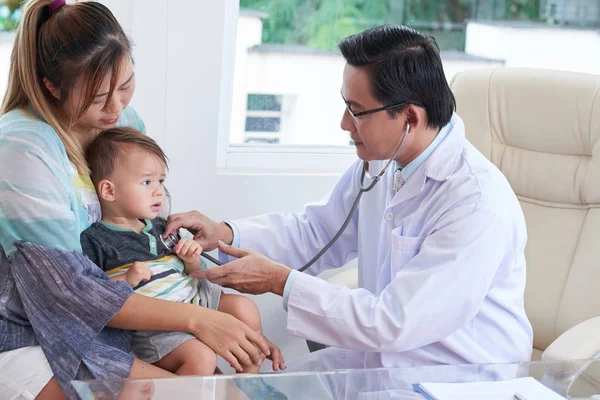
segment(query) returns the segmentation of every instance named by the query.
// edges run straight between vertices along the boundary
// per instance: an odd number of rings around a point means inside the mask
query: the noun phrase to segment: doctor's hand
[[[194,240],[199,243],[204,251],[210,251],[216,248],[219,240],[231,244],[233,240],[233,233],[230,227],[223,222],[218,223],[197,211],[190,211],[190,212],[175,214],[168,216],[167,225],[163,234],[163,238],[167,238],[170,233],[176,233],[180,228],[184,228],[191,232],[194,236]]]
[[[269,292],[282,296],[287,278],[292,270],[287,266],[277,263],[262,255],[250,250],[236,248],[219,241],[218,246],[221,252],[239,259],[207,270],[196,271],[189,275],[193,278],[206,279],[222,286],[232,288],[242,293],[255,294],[261,294]]]

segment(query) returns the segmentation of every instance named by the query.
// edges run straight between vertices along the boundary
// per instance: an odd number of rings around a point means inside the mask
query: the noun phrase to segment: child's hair
[[[113,172],[116,162],[134,148],[137,148],[156,156],[168,166],[168,159],[162,150],[153,139],[143,134],[134,128],[124,127],[116,127],[100,132],[92,142],[86,152],[86,156],[91,172],[90,177],[95,186],[102,180],[110,176]]]
[[[87,175],[89,170],[86,164],[83,150],[75,138],[69,134],[70,129],[90,107],[105,76],[110,75],[110,87],[105,104],[110,104],[112,94],[117,84],[117,80],[126,60],[131,59],[131,44],[118,22],[107,7],[97,2],[82,2],[64,5],[55,9],[51,8],[52,0],[29,0],[24,4],[22,17],[17,30],[11,58],[7,90],[0,111],[0,116],[16,108],[26,113],[29,107],[56,131],[64,145],[68,156],[80,174]],[[65,115],[61,108],[78,80],[83,82],[83,96],[77,114],[69,117]],[[43,82],[44,78],[60,92],[60,100],[54,97]]]

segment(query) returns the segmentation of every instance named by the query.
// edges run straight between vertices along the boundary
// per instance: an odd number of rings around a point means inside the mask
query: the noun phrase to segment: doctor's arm
[[[364,289],[351,290],[304,274],[297,274],[289,297],[288,308],[288,329],[291,334],[332,346],[365,351],[380,351],[401,352],[424,346],[441,340],[463,326],[477,314],[511,243],[506,228],[497,217],[486,211],[474,211],[472,204],[466,204],[448,212],[439,221],[435,230],[424,240],[418,253],[404,265],[392,265],[393,271],[391,281],[378,297]],[[397,256],[402,257],[402,248],[393,248],[392,261]],[[374,274],[378,267],[373,265],[372,269]]]

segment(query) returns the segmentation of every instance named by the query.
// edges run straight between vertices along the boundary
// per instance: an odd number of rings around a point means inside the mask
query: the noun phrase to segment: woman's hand
[[[243,365],[248,367],[259,364],[270,354],[269,343],[262,334],[258,333],[242,322],[229,314],[201,307],[188,303],[181,303],[153,298],[133,293],[125,302],[119,311],[107,325],[111,327],[123,329],[137,330],[180,331],[188,332],[194,335],[230,364],[236,371],[241,371]]]
[[[221,312],[208,309],[203,309],[211,313],[203,318],[202,325],[195,329],[191,333],[208,346],[217,354],[227,361],[237,372],[243,372],[242,366],[260,365],[265,358],[271,355],[270,344],[263,335],[253,330],[245,324],[231,315]]]
[[[180,228],[184,228],[190,231],[194,236],[194,240],[200,244],[204,251],[210,251],[216,248],[219,240],[231,244],[233,240],[233,233],[230,227],[223,222],[218,223],[205,216],[197,211],[191,211],[186,213],[174,214],[169,216],[163,237],[166,238],[171,233],[176,233]]]
[[[236,248],[219,241],[219,251],[239,259],[223,265],[200,271],[193,272],[190,276],[194,278],[205,279],[222,286],[232,288],[243,293],[254,294],[261,294],[269,292],[282,296],[287,279],[291,271],[289,267],[277,263],[262,255],[250,250]]]

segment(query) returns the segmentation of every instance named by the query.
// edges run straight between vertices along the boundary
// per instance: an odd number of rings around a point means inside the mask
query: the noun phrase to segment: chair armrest
[[[542,355],[542,360],[547,361],[574,360],[583,360],[597,358],[600,354],[600,316],[598,316],[584,321],[572,327],[561,335],[546,349]]]

